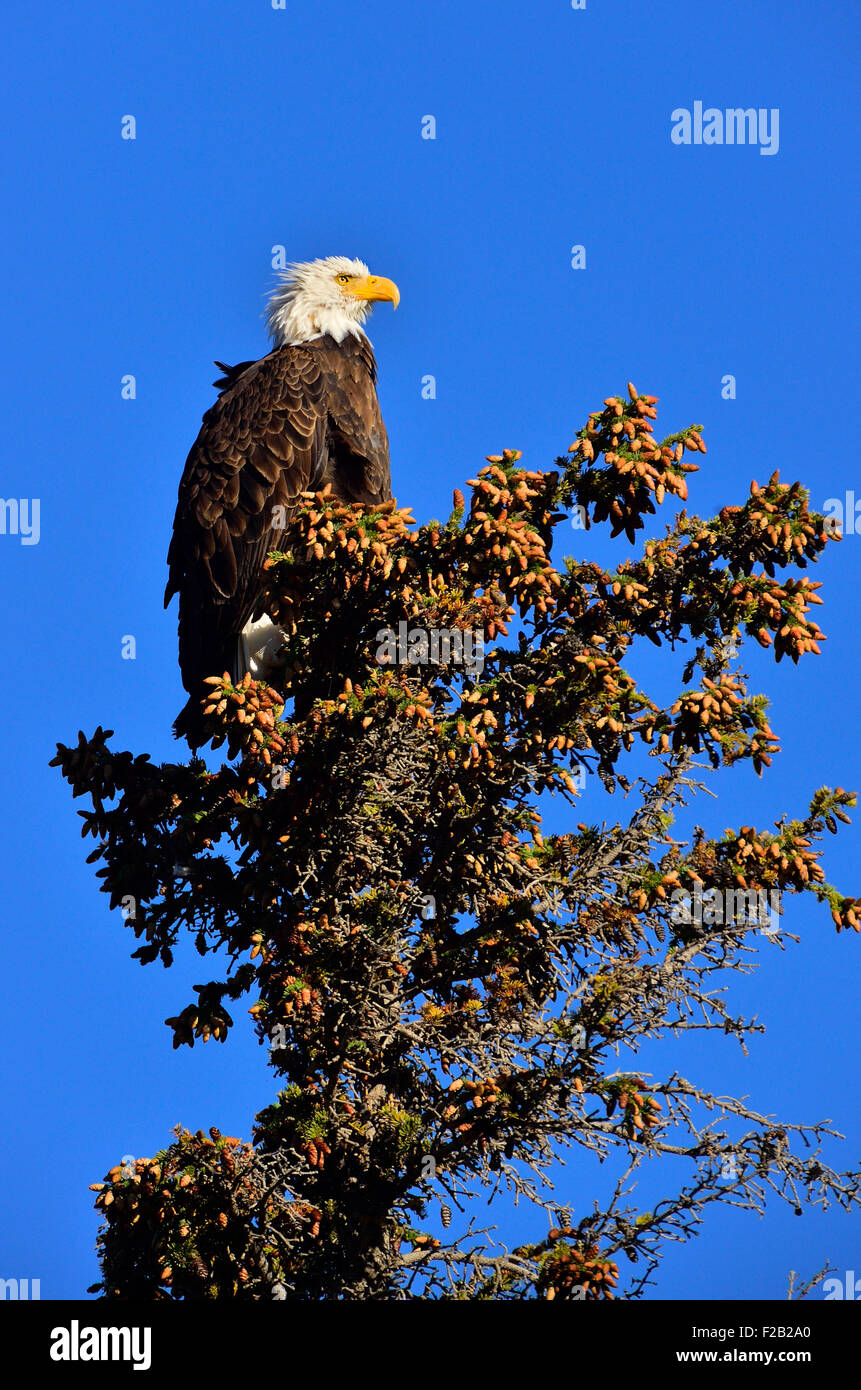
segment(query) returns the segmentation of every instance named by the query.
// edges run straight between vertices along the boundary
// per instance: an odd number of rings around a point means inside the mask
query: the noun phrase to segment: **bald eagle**
[[[199,712],[206,677],[228,671],[235,681],[247,673],[265,680],[284,637],[261,609],[262,568],[269,551],[276,550],[302,492],[330,486],[337,500],[373,505],[391,499],[388,438],[376,394],[376,361],[363,325],[375,301],[399,302],[399,292],[392,280],[371,274],[364,262],[344,257],[330,257],[289,267],[269,301],[266,318],[275,347],[260,360],[231,367],[215,362],[223,374],[214,384],[220,396],[206,413],[182,475],[168,559],[169,574],[164,603],[179,593],[179,661],[183,684],[190,697],[173,728],[195,748],[203,741]]]

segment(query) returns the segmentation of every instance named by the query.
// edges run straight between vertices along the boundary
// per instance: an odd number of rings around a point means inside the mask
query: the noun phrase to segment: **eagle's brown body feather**
[[[376,365],[369,341],[349,335],[341,344],[328,336],[300,344],[279,347],[258,361],[224,369],[219,397],[206,413],[183,472],[168,559],[169,575],[164,604],[179,593],[179,660],[183,683],[191,698],[174,726],[194,744],[199,742],[199,702],[205,692],[204,677],[228,671],[237,676],[238,639],[247,621],[261,616],[261,574],[268,551],[277,549],[300,493],[329,485],[338,500],[374,504],[391,498],[388,440],[376,393]]]

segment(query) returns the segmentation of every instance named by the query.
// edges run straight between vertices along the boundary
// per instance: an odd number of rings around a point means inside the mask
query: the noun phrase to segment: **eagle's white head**
[[[270,297],[266,312],[268,328],[276,346],[303,343],[327,334],[340,343],[348,333],[358,337],[364,334],[362,326],[369,314],[374,301],[390,301],[396,308],[400,298],[397,286],[385,277],[371,275],[367,265],[356,259],[335,256],[289,266],[281,275],[281,283]]]

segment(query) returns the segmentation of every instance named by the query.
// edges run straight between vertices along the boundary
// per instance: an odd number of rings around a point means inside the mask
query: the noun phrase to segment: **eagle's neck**
[[[301,296],[285,296],[280,304],[272,304],[268,316],[270,330],[276,347],[302,344],[328,336],[339,344],[349,337],[359,340],[366,339],[366,334],[354,312],[349,312],[339,306],[308,306]],[[362,304],[362,318],[366,317],[367,311]]]

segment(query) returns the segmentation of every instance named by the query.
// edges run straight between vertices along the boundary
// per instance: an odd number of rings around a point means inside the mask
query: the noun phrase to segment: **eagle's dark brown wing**
[[[367,341],[348,340],[342,345],[323,337],[307,344],[279,348],[258,362],[224,370],[221,395],[207,413],[184,468],[168,558],[169,574],[164,606],[179,593],[179,658],[183,683],[192,698],[176,725],[178,732],[194,735],[203,678],[228,670],[236,675],[237,639],[248,619],[258,616],[262,569],[268,551],[276,549],[300,493],[329,484],[340,499],[374,503],[391,497],[387,436],[376,401],[374,356]]]

